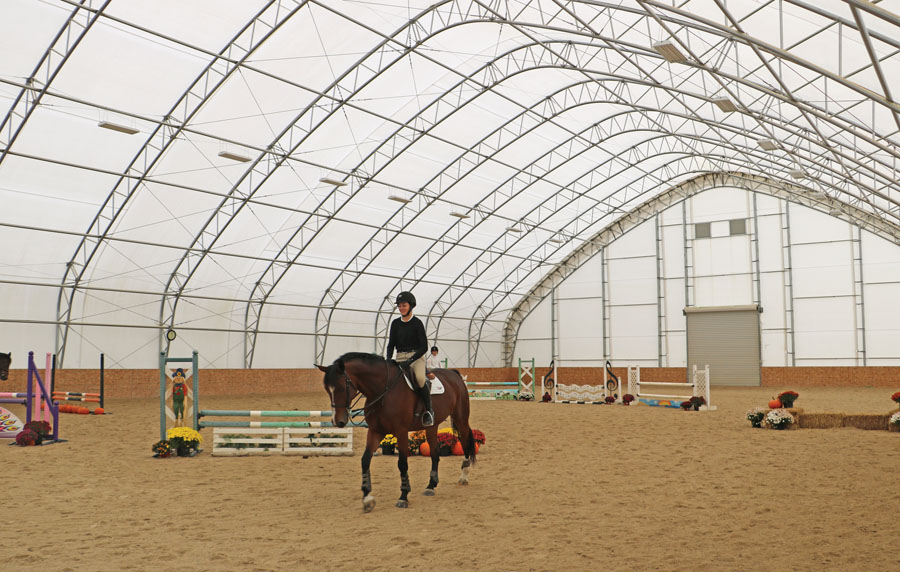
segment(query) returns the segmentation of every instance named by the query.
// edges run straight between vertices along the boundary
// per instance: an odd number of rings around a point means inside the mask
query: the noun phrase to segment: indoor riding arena
[[[20,572],[365,570],[380,571],[868,571],[898,569],[900,440],[900,0],[471,1],[221,0],[7,0],[0,7],[0,465],[5,471],[0,569]]]

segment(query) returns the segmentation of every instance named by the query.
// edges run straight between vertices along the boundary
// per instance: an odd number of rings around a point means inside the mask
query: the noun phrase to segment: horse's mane
[[[385,363],[385,359],[381,356],[377,354],[360,352],[350,352],[341,356],[335,361],[333,365],[338,366],[339,369],[343,369],[345,363],[349,361],[361,361],[368,365],[376,365]]]

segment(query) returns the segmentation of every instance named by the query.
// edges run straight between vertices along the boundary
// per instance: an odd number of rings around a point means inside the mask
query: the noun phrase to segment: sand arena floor
[[[62,444],[28,448],[0,446],[0,463],[6,475],[3,497],[4,532],[0,536],[1,569],[19,572],[162,570],[194,571],[349,570],[483,570],[487,571],[574,570],[653,570],[748,571],[761,569],[867,571],[900,569],[900,433],[851,429],[778,431],[751,429],[743,414],[750,407],[764,404],[773,392],[767,388],[713,388],[713,399],[719,411],[691,413],[643,406],[617,407],[473,401],[472,423],[488,437],[466,488],[457,485],[460,457],[444,457],[437,497],[422,497],[430,464],[424,457],[410,459],[411,505],[405,511],[392,506],[400,491],[395,457],[379,456],[372,461],[373,487],[379,505],[372,514],[361,514],[359,457],[365,430],[357,429],[354,458],[213,458],[206,452],[194,458],[152,459],[149,447],[158,439],[158,400],[110,400],[108,417],[63,416]],[[802,388],[796,405],[809,411],[884,412],[892,409],[887,388]],[[293,395],[205,398],[204,408],[328,409],[325,392]]]

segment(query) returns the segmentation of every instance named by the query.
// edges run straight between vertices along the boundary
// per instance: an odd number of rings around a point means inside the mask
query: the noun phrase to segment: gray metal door
[[[715,385],[760,385],[760,331],[758,305],[745,306],[697,307],[686,308],[687,326],[688,368],[696,364],[699,369],[709,364],[711,382]]]

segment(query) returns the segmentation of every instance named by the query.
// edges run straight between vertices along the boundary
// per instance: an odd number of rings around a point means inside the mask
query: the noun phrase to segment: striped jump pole
[[[105,408],[104,400],[105,390],[104,376],[105,366],[105,355],[100,353],[100,366],[99,393],[91,392],[81,392],[56,390],[56,356],[52,355],[52,366],[50,380],[51,393],[54,400],[70,402],[98,403],[101,411]]]
[[[199,410],[198,419],[205,417],[244,417],[257,418],[264,417],[297,418],[325,417],[329,419],[332,415],[332,410],[292,410],[288,411],[268,410]],[[336,426],[330,421],[246,421],[200,420],[198,424],[200,428],[209,427],[242,427],[263,428],[286,427],[332,427]],[[351,414],[351,420],[350,425],[356,427],[368,427],[365,421],[353,421],[354,417],[358,418],[363,416],[362,410],[353,410]]]

